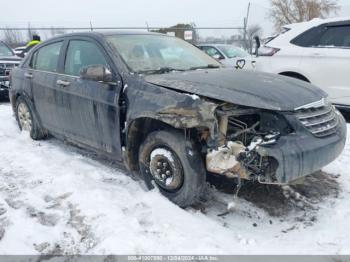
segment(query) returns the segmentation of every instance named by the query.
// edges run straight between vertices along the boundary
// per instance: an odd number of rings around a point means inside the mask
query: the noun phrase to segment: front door
[[[80,70],[85,67],[91,65],[102,65],[112,70],[111,67],[111,61],[108,56],[99,45],[98,43],[91,39],[71,39],[66,50],[64,66],[62,74],[57,78],[56,85],[61,89],[62,109],[66,124],[65,127],[65,135],[69,137],[73,140],[97,149],[113,154],[117,158],[121,159],[120,131],[119,120],[119,112],[118,99],[121,87],[121,82],[117,73],[113,71],[114,79],[113,83],[107,83],[88,80],[80,78]]]

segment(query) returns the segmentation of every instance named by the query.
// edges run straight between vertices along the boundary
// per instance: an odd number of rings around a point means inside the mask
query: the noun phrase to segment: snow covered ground
[[[315,200],[311,209],[299,204],[293,205],[292,200],[285,199],[275,203],[274,198],[274,188],[264,189],[269,197],[249,197],[249,193],[243,193],[244,197],[240,197],[235,211],[225,216],[217,216],[225,211],[226,203],[231,201],[233,195],[208,187],[207,199],[202,205],[184,210],[171,203],[156,191],[146,191],[142,182],[133,179],[111,163],[82,150],[52,138],[45,141],[32,141],[27,134],[19,132],[9,104],[0,104],[0,254],[175,254],[350,254],[350,177],[348,173],[350,169],[350,141],[341,156],[323,170],[336,176],[330,176],[321,183],[325,192],[319,193],[319,201]],[[276,210],[292,207],[287,211],[270,215],[269,204],[277,205]],[[305,193],[317,190],[312,179],[308,189]]]

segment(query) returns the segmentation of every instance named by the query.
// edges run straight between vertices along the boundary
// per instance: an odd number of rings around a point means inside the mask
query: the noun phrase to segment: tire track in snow
[[[207,198],[199,208],[190,208],[185,211],[175,206],[156,192],[146,192],[142,183],[131,178],[113,164],[86,151],[65,144],[55,139],[39,142],[30,140],[26,135],[19,132],[8,105],[0,105],[0,137],[1,141],[0,154],[0,199],[6,210],[5,232],[0,245],[0,253],[8,252],[17,253],[69,254],[86,253],[98,254],[111,253],[151,253],[155,254],[174,253],[180,254],[191,253],[233,253],[237,254],[267,252],[273,253],[280,252],[299,253],[300,249],[307,247],[317,253],[324,253],[324,243],[318,244],[307,236],[313,229],[296,220],[300,218],[300,210],[294,209],[284,217],[273,217],[253,203],[241,197],[234,213],[224,217],[216,216],[226,208],[226,204],[232,200],[232,195],[208,187]],[[340,245],[346,243],[350,239],[339,239],[334,232],[327,241]],[[337,162],[345,164],[350,154],[349,148]],[[295,241],[300,230],[308,244]],[[324,209],[330,209],[331,203],[325,200]],[[21,233],[20,228],[24,225],[29,227]],[[287,231],[296,225],[295,229]]]

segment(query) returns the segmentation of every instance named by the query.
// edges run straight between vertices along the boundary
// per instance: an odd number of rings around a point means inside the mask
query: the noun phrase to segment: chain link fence
[[[178,24],[180,25],[169,27],[161,26],[157,27],[153,26],[129,27],[114,27],[110,26],[94,27],[92,25],[84,27],[61,27],[57,26],[43,27],[39,26],[35,27],[28,26],[16,27],[0,26],[0,40],[4,41],[13,48],[24,45],[31,39],[33,35],[39,35],[43,41],[44,40],[67,33],[95,31],[102,31],[102,32],[118,30],[135,31],[146,31],[163,33],[181,38],[193,44],[207,43],[224,44],[233,44],[247,49],[249,38],[245,40],[246,30],[244,26],[208,27],[198,27],[193,24]]]

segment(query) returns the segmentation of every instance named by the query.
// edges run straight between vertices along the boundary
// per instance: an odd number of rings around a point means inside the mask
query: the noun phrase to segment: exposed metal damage
[[[227,104],[223,104],[217,111],[219,121],[219,145],[218,149],[208,149],[208,153],[206,156],[206,164],[208,172],[224,175],[228,177],[236,177],[240,179],[253,179],[260,180],[261,175],[262,176],[272,182],[276,181],[275,174],[278,163],[271,158],[261,156],[256,150],[261,146],[274,144],[282,133],[277,129],[264,130],[261,121],[264,125],[264,113],[261,113],[261,110],[250,108],[244,108]]]
[[[184,134],[191,137],[200,142],[200,150],[208,172],[233,178],[256,180],[261,183],[276,184],[285,184],[320,168],[319,164],[311,165],[305,163],[314,163],[314,159],[310,151],[310,156],[306,157],[299,151],[304,142],[298,141],[297,132],[305,133],[305,129],[302,121],[299,120],[301,107],[296,111],[292,109],[285,111],[269,109],[268,103],[262,108],[257,108],[234,104],[230,102],[221,102],[214,99],[192,95],[185,91],[177,92],[183,83],[176,83],[176,90],[164,80],[160,85],[147,85],[142,89],[137,90],[136,100],[131,101],[128,119],[150,118],[152,123],[146,128],[161,129],[166,125],[178,129],[184,130]],[[308,136],[314,139],[313,134],[309,133],[302,136],[311,147],[317,147],[316,143],[310,143]],[[334,156],[334,152],[327,152],[323,157],[328,161]],[[145,107],[145,103],[139,103],[137,99],[152,101]],[[157,100],[149,93],[153,88],[157,94]],[[342,138],[344,129],[333,130],[339,133]],[[146,127],[142,123],[137,132]],[[340,152],[342,147],[340,144],[335,150]]]

